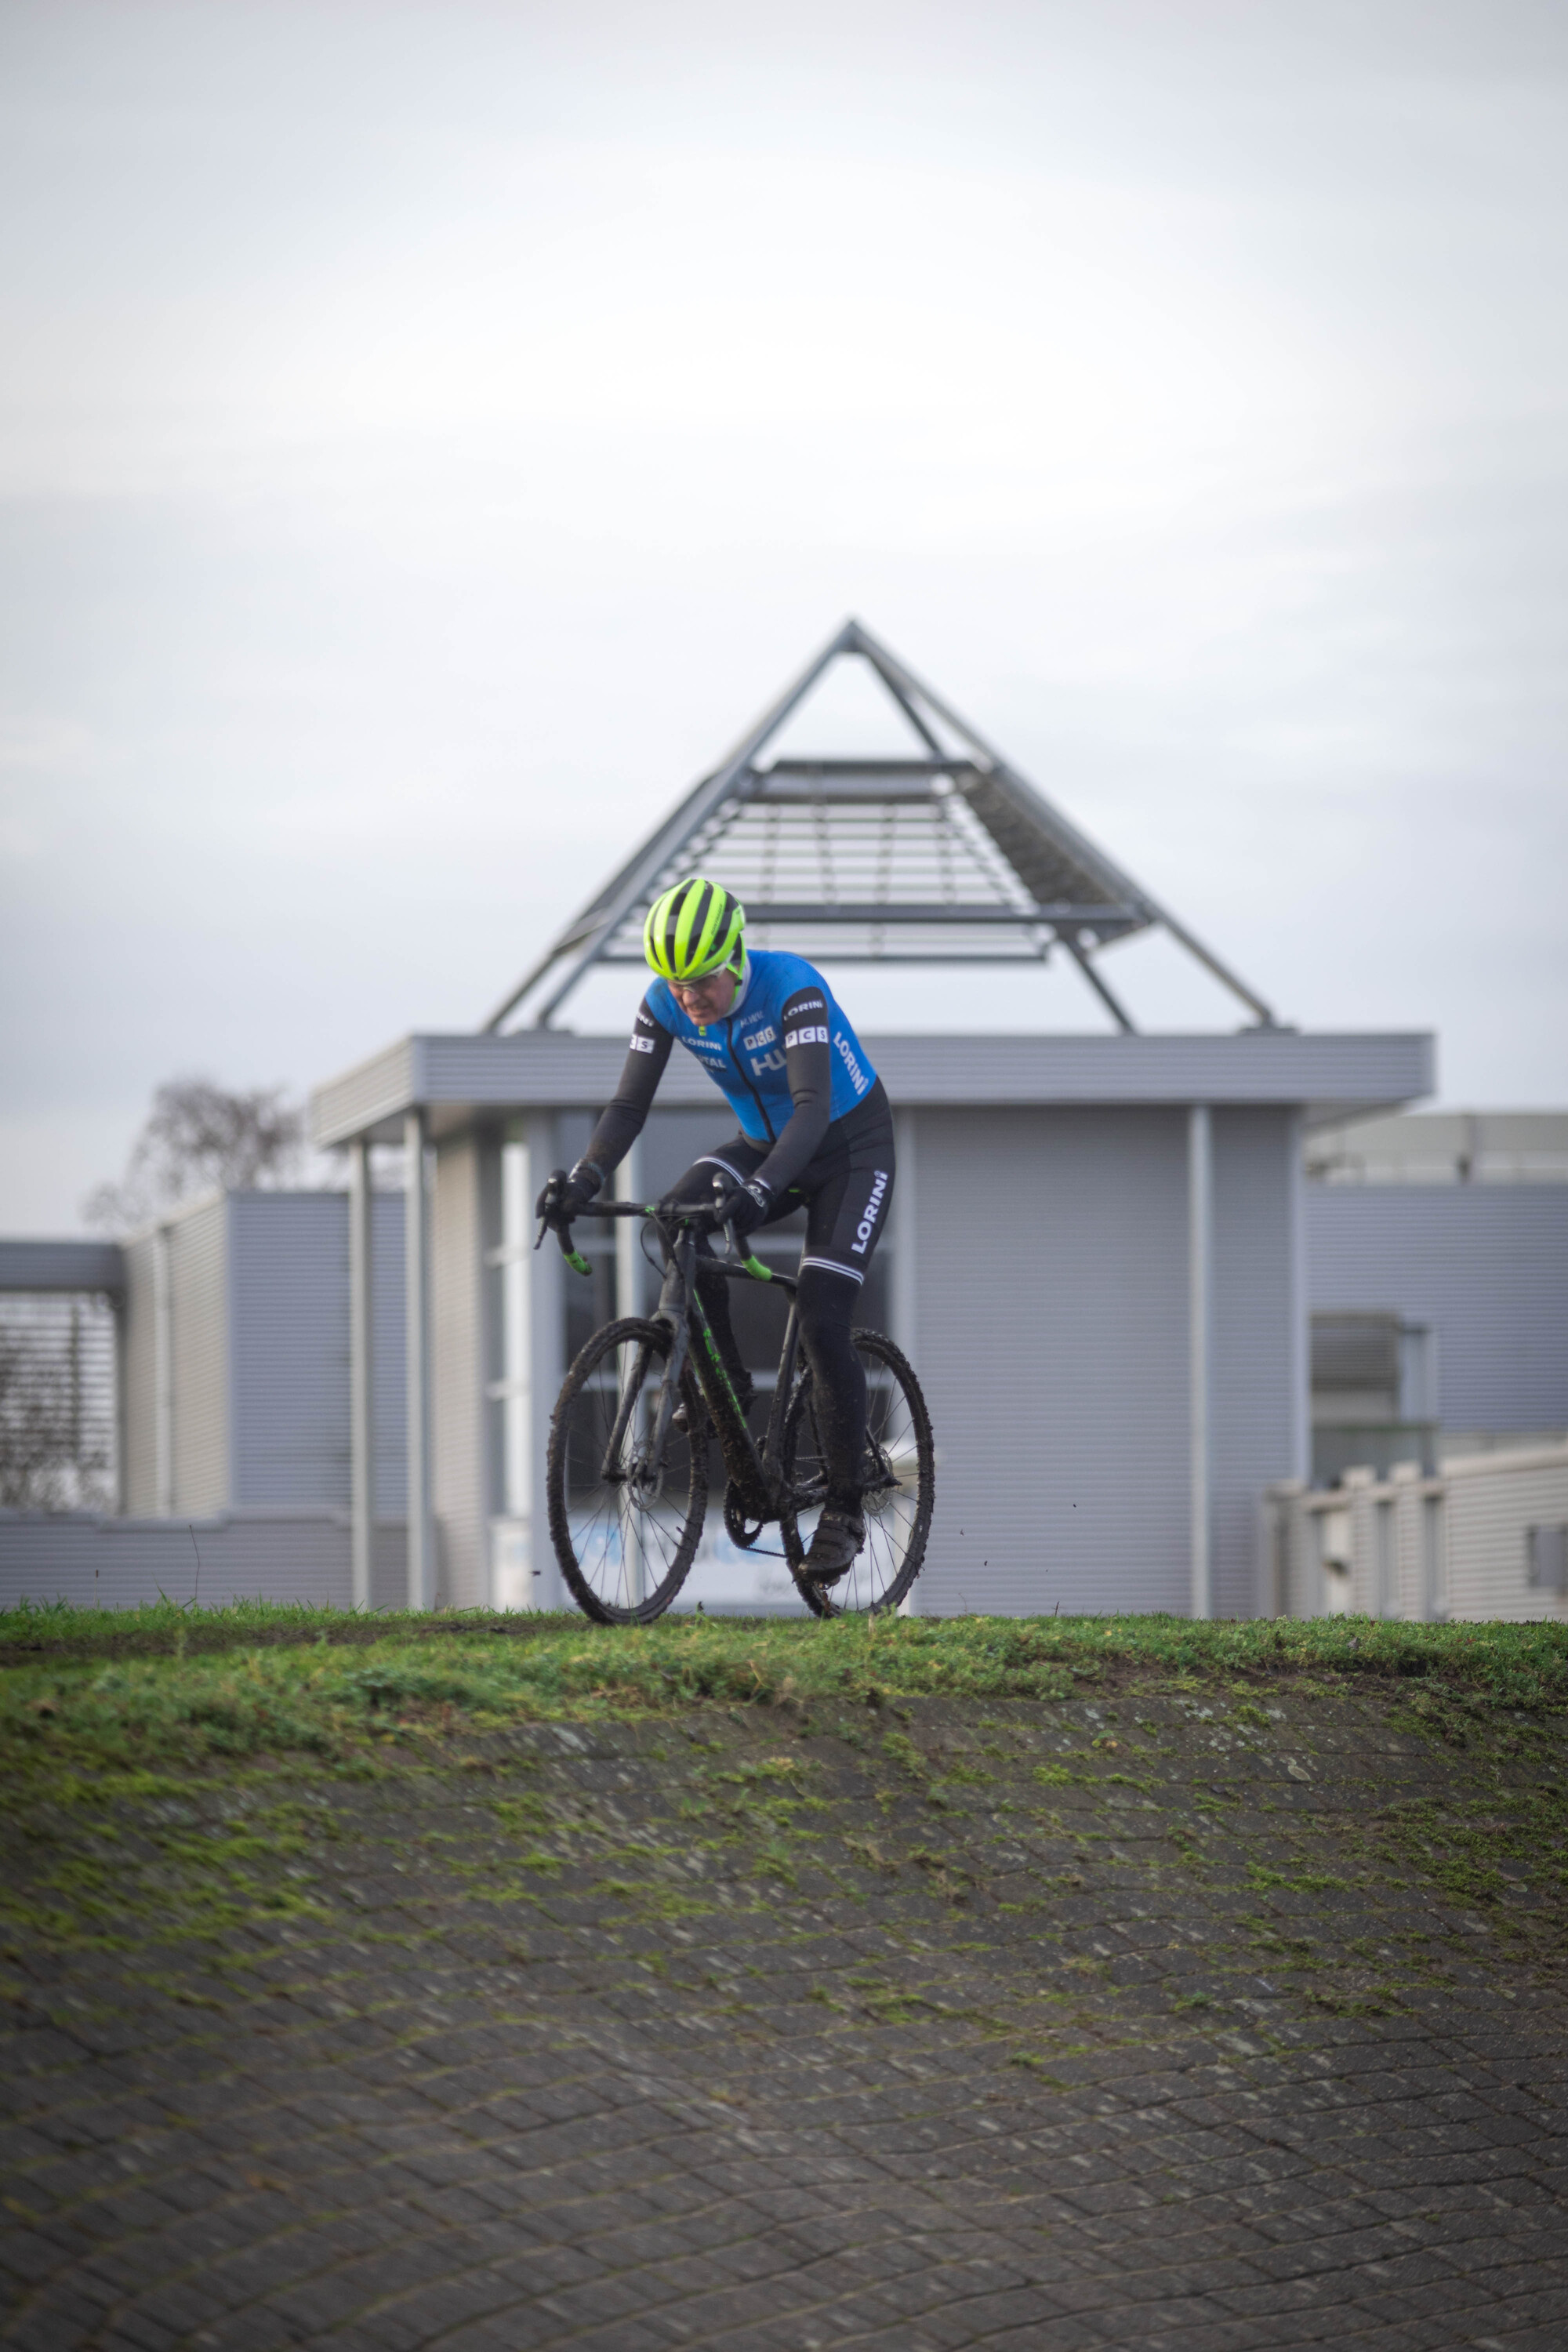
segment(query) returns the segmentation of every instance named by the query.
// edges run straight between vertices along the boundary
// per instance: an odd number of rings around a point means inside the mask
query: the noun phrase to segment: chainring
[[[769,1517],[752,1518],[745,1509],[746,1498],[732,1478],[726,1486],[722,1507],[725,1528],[733,1542],[742,1549],[750,1549],[771,1521]]]

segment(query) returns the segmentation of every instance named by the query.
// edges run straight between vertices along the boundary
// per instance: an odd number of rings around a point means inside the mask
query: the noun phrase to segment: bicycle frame
[[[662,1461],[683,1370],[689,1356],[712,1417],[727,1471],[750,1475],[775,1517],[782,1477],[783,1436],[798,1349],[796,1280],[768,1267],[750,1254],[742,1258],[731,1227],[724,1228],[730,1258],[713,1260],[713,1269],[728,1279],[753,1279],[776,1284],[789,1296],[790,1304],[768,1424],[761,1454],[747,1426],[701,1300],[697,1280],[698,1233],[695,1219],[677,1211],[660,1213],[659,1205],[616,1202],[587,1204],[574,1214],[605,1219],[639,1216],[654,1224],[667,1262],[659,1298],[650,1320],[664,1324],[671,1335],[658,1413],[650,1439],[649,1460]],[[623,1386],[620,1406],[606,1445],[603,1471],[606,1483],[616,1483],[629,1420],[646,1368],[641,1349]],[[574,1269],[587,1276],[592,1269],[573,1244],[569,1221],[553,1223],[563,1254]],[[552,1220],[541,1220],[536,1249]],[[700,1350],[691,1350],[692,1330],[700,1337]]]

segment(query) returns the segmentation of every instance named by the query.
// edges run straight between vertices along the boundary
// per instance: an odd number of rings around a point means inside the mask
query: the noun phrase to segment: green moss
[[[1293,1891],[1348,1890],[1351,1883],[1344,1878],[1329,1873],[1314,1872],[1288,1873],[1249,1861],[1247,1865],[1249,1882],[1257,1888],[1281,1888]]]
[[[342,1930],[330,1845],[339,1823],[395,1822],[414,1936],[447,1886],[499,1919],[583,1919],[619,1945],[723,1905],[786,1941],[802,1914],[798,1893],[877,1906],[937,1943],[962,1919],[1034,1945],[1055,1975],[1066,1893],[1107,1876],[1226,1909],[1216,1969],[1245,1970],[1268,1952],[1285,1987],[1310,1966],[1318,2006],[1397,2001],[1384,1976],[1417,1969],[1391,1934],[1360,1952],[1337,1937],[1405,1902],[1415,1882],[1487,1921],[1489,1951],[1561,1964],[1565,1817],[1555,1769],[1568,1641],[1561,1628],[1194,1627],[1181,1620],[896,1622],[890,1625],[667,1620],[652,1629],[595,1629],[575,1619],[346,1621],[343,1635],[288,1612],[199,1619],[175,1612],[142,1627],[163,1646],[94,1651],[95,1628],[36,1612],[0,1676],[0,1767],[7,1775],[10,1843],[0,1902],[19,1951],[115,1954],[193,1940],[203,1948],[201,1999],[226,1958]],[[1264,1832],[1256,1753],[1267,1721],[1331,1789],[1333,1765],[1316,1763],[1306,1693],[1322,1696],[1337,1727],[1401,1726],[1438,1748],[1376,1740],[1398,1787],[1448,1790]],[[1126,1690],[1122,1714],[1186,1690],[1191,1729],[1143,1720],[1188,1783],[1148,1807],[1110,1810],[1114,1797],[1151,1784],[1110,1764],[1149,1761],[1147,1746],[1086,1725],[1052,1717],[1043,1762],[1039,1704],[1060,1698],[1071,1665]],[[635,1764],[630,1814],[528,1727],[550,1719],[616,1725],[602,1738]],[[1357,1906],[1281,1903],[1273,1920],[1237,1921],[1252,1891],[1355,1895]],[[993,1864],[987,1814],[1012,1807],[1024,1851]],[[1224,1766],[1205,1752],[1212,1733],[1250,1725]],[[909,2015],[910,1991],[883,1984],[873,2014]],[[820,1698],[810,1747],[790,1688]],[[439,1830],[418,1810],[424,1790],[453,1807]],[[975,1756],[954,1723],[996,1731]],[[379,1932],[355,1910],[352,1935],[373,1945]],[[1289,1703],[1288,1735],[1265,1709]],[[674,1864],[701,1859],[705,1885]],[[1358,1761],[1362,1786],[1384,1768]],[[1212,1769],[1236,1780],[1208,1794]]]

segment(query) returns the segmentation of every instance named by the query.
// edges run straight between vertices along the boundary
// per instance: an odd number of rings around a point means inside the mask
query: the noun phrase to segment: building
[[[1358,1466],[1383,1472],[1413,1461],[1432,1471],[1441,1457],[1535,1448],[1568,1439],[1568,1114],[1458,1111],[1410,1114],[1319,1130],[1307,1139],[1306,1233],[1312,1319],[1314,1472],[1321,1483]]]
[[[183,1513],[215,1598],[288,1536],[291,1585],[356,1604],[556,1606],[561,1593],[541,1517],[544,1437],[564,1364],[596,1319],[647,1303],[635,1225],[585,1244],[589,1282],[533,1244],[531,1199],[547,1171],[574,1159],[619,1072],[625,1037],[574,1034],[560,1022],[587,971],[640,964],[641,915],[660,887],[699,866],[739,890],[754,944],[788,943],[828,965],[967,962],[998,970],[1056,958],[1082,978],[1099,1034],[866,1036],[897,1110],[899,1179],[864,1317],[889,1327],[920,1370],[938,1436],[937,1516],[915,1605],[933,1612],[1128,1609],[1247,1614],[1274,1604],[1273,1555],[1262,1534],[1265,1490],[1310,1475],[1308,1144],[1431,1091],[1428,1035],[1300,1035],[879,644],[852,622],[615,874],[477,1034],[405,1037],[315,1092],[315,1139],[349,1153],[348,1196],[241,1195],[199,1207],[128,1247],[123,1266],[123,1520],[0,1519],[0,1582],[11,1591],[91,1593],[81,1561],[134,1528],[163,1542],[171,1579]],[[1211,972],[1246,1017],[1239,1032],[1140,1035],[1107,971],[1121,941],[1158,927]],[[865,663],[910,738],[898,757],[790,759],[774,740],[822,676],[841,659]],[[676,1056],[624,1186],[646,1198],[726,1129],[728,1108],[686,1055]],[[721,1538],[695,1570],[687,1597],[753,1609],[792,1604],[780,1562],[726,1552]],[[743,1338],[765,1369],[776,1302],[756,1293]],[[378,1147],[400,1148],[405,1198],[374,1188]]]
[[[582,910],[476,1035],[409,1037],[316,1092],[316,1140],[351,1151],[356,1204],[368,1201],[374,1147],[402,1144],[416,1205],[406,1232],[410,1599],[553,1603],[559,1592],[538,1509],[549,1412],[571,1349],[598,1318],[645,1296],[630,1232],[599,1245],[593,1294],[532,1244],[531,1202],[545,1172],[574,1159],[618,1074],[624,1039],[574,1035],[557,1025],[574,989],[595,965],[640,966],[641,917],[658,889],[697,866],[739,891],[755,943],[782,938],[827,964],[963,961],[998,968],[1059,955],[1081,974],[1110,1035],[868,1038],[899,1114],[899,1178],[868,1317],[882,1314],[921,1372],[938,1433],[940,1496],[918,1605],[932,1609],[1159,1608],[1248,1614],[1260,1604],[1258,1514],[1264,1486],[1308,1468],[1307,1305],[1301,1164],[1304,1134],[1417,1098],[1433,1085],[1427,1036],[1300,1036],[867,632],[851,622]],[[1205,966],[1247,1013],[1239,1034],[1139,1036],[1104,968],[1119,941],[1158,925]],[[844,658],[864,662],[907,727],[910,748],[898,758],[791,760],[774,740],[825,672]],[[697,1069],[677,1055],[628,1184],[645,1195],[724,1131],[727,1110]],[[353,1383],[358,1592],[368,1578],[370,1381]],[[749,1607],[788,1598],[750,1556],[701,1570]],[[353,1294],[370,1297],[369,1224],[353,1210]],[[369,1365],[368,1339],[355,1322],[354,1363]]]

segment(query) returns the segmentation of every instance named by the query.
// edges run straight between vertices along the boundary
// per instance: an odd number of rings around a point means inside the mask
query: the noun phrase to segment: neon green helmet
[[[694,981],[731,966],[739,972],[743,965],[744,908],[721,885],[692,876],[660,896],[650,908],[644,926],[645,956],[651,969],[668,982]]]

